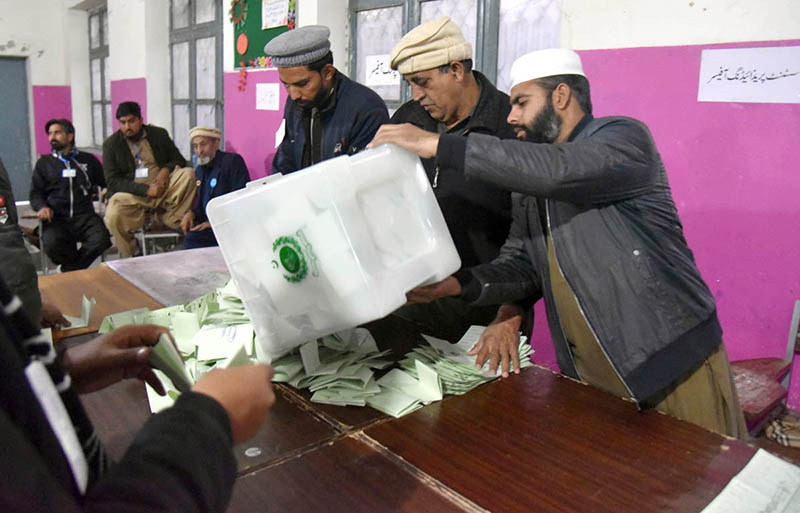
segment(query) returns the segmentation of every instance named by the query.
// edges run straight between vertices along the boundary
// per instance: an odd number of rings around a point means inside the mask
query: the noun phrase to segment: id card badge
[[[145,178],[145,179],[149,177],[149,169],[145,167],[137,167],[135,171],[135,178],[139,179],[140,178]]]
[[[62,178],[72,178],[76,177],[76,170],[71,168],[67,168],[62,170]]]

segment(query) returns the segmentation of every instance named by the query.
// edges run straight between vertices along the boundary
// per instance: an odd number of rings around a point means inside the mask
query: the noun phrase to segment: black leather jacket
[[[421,159],[431,184],[437,184],[433,190],[464,267],[469,267],[490,261],[496,257],[507,236],[511,222],[511,202],[509,193],[488,183],[481,183],[475,180],[465,180],[462,173],[449,171],[446,164],[439,167],[432,159]],[[510,108],[509,97],[495,88],[487,78],[479,72],[472,71],[481,89],[481,93],[476,106],[469,120],[457,132],[462,135],[477,133],[492,135],[505,139],[515,139],[515,131],[506,121]],[[437,132],[438,122],[430,116],[418,102],[412,100],[400,107],[392,117],[392,124],[409,123],[430,132]]]
[[[22,231],[18,225],[18,216],[9,176],[0,159],[0,196],[5,209],[5,221],[0,215],[0,276],[14,293],[23,301],[24,307],[30,318],[38,323],[41,316],[41,299],[38,288],[38,277],[30,255],[24,243]]]
[[[510,235],[498,258],[489,264],[471,269],[472,283],[463,283],[466,296],[486,304],[544,297],[559,367],[564,374],[578,377],[554,307],[550,285],[543,223],[551,230],[558,262],[589,324],[612,365],[637,403],[645,401],[703,362],[722,342],[713,296],[700,275],[684,237],[660,155],[645,124],[622,116],[590,120],[569,143],[535,144],[517,141],[503,141],[484,135],[470,135],[466,143],[453,137],[441,137],[437,159],[460,160],[466,178],[490,182],[512,191],[513,219]],[[541,220],[538,201],[546,201],[546,220]]]

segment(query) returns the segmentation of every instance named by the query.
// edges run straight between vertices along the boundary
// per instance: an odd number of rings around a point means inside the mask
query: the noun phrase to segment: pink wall
[[[266,71],[248,72],[243,92],[239,90],[240,76],[238,72],[224,73],[225,123],[225,150],[241,154],[247,164],[251,178],[255,179],[270,174],[272,161],[275,151],[275,133],[281,124],[284,105],[287,97],[285,89],[280,85],[279,111],[256,110],[256,83],[280,83],[277,70],[264,70]]]
[[[64,118],[72,121],[71,100],[71,90],[69,86],[32,86],[34,118],[35,138],[35,147],[37,155],[48,154],[51,150],[48,138],[44,130],[44,127],[48,120],[56,118]]]
[[[146,78],[137,78],[133,79],[127,79],[111,81],[111,98],[112,108],[111,115],[113,119],[113,131],[119,130],[119,124],[116,118],[116,110],[119,104],[126,101],[134,101],[138,103],[141,109],[143,122],[147,121],[147,105],[146,82]]]
[[[586,73],[590,81],[595,116],[624,115],[640,119],[649,126],[663,158],[688,241],[703,275],[716,298],[726,346],[731,360],[759,357],[780,357],[784,355],[794,300],[800,298],[800,169],[798,139],[800,132],[800,104],[705,103],[696,101],[702,48],[720,48],[797,45],[800,41],[580,51]],[[536,362],[556,367],[543,308],[538,306],[533,340]],[[800,369],[795,368],[789,403],[794,408],[800,407]]]

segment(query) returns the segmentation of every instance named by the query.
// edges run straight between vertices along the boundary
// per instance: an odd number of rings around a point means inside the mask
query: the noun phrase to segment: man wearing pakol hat
[[[196,184],[196,192],[192,206],[181,219],[181,230],[185,233],[184,249],[215,246],[218,244],[206,214],[206,206],[211,199],[245,187],[250,178],[245,162],[239,154],[219,150],[221,134],[217,128],[198,126],[189,130],[189,136],[198,164],[195,170]]]
[[[497,90],[485,76],[472,69],[472,49],[459,28],[447,17],[440,17],[417,27],[406,34],[392,50],[390,65],[401,73],[410,86],[413,99],[399,108],[392,118],[392,124],[409,123],[429,132],[465,136],[469,133],[479,133],[514,139],[514,129],[505,121],[510,109],[508,96]],[[422,161],[464,268],[489,262],[496,257],[507,236],[511,220],[510,193],[487,182],[465,179],[464,175],[438,166],[434,159],[428,158]],[[496,305],[473,305],[458,298],[445,297],[431,303],[407,305],[394,314],[417,323],[423,332],[456,342],[472,324],[487,324],[495,318]]]
[[[351,155],[363,150],[372,138],[380,125],[388,121],[388,112],[384,102],[374,91],[345,77],[333,65],[333,57],[330,50],[329,29],[324,26],[306,26],[286,32],[271,40],[264,48],[265,53],[270,56],[288,93],[284,112],[285,136],[274,157],[272,165],[272,172],[290,173],[339,155]]]
[[[136,248],[136,242],[133,232],[138,231],[145,223],[146,212],[153,214],[156,221],[173,230],[179,229],[181,220],[192,203],[194,195],[194,170],[188,166],[166,130],[157,126],[143,123],[140,106],[135,102],[127,101],[119,104],[116,115],[120,128],[103,142],[103,165],[110,198],[105,213],[105,220],[121,258],[132,256]]]
[[[523,55],[512,66],[511,112],[507,120],[515,127],[520,141],[507,141],[481,134],[470,134],[467,138],[432,134],[408,125],[383,127],[372,144],[392,142],[446,165],[469,180],[486,180],[514,192],[512,229],[498,259],[424,289],[428,296],[454,295],[480,303],[504,302],[496,319],[472,350],[481,365],[487,358],[507,376],[511,366],[518,373],[517,348],[521,319],[528,313],[513,303],[543,297],[560,370],[569,376],[635,402],[639,408],[653,408],[730,436],[744,438],[748,435],[730,372],[713,296],[702,279],[684,237],[661,158],[645,124],[626,117],[593,118],[589,85],[576,52],[551,48]]]

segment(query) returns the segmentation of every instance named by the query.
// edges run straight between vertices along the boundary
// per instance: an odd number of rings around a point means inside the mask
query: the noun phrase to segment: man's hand
[[[386,124],[381,126],[372,141],[368,144],[367,148],[373,148],[379,145],[389,143],[393,143],[424,158],[431,158],[435,156],[437,151],[439,140],[439,134],[423,130],[413,125],[407,123],[402,125]]]
[[[53,217],[53,210],[49,207],[46,206],[42,208],[37,212],[37,218],[43,221],[50,222]]]
[[[447,296],[458,296],[462,293],[462,289],[461,285],[455,277],[451,276],[441,281],[427,286],[417,287],[406,293],[407,302],[410,304],[417,303],[426,303]]]
[[[226,411],[230,420],[234,444],[244,442],[254,435],[265,419],[268,411],[275,401],[275,397],[270,381],[274,372],[268,365],[257,364],[210,371],[198,380],[192,388],[192,391],[208,395],[220,403]]]
[[[163,195],[167,188],[164,187],[156,181],[154,181],[149,184],[147,189],[146,196],[150,198],[159,198]]]
[[[41,326],[49,328],[54,328],[69,327],[71,324],[63,315],[61,311],[52,303],[43,296],[42,297]]]
[[[154,325],[131,325],[122,327],[88,342],[71,348],[65,352],[62,363],[71,376],[78,392],[87,393],[99,390],[124,379],[136,377],[149,383],[159,394],[164,395],[163,387],[148,363],[151,347],[157,343],[160,335],[169,332],[166,328]]]
[[[206,221],[205,221],[191,228],[191,231],[198,231],[207,229],[211,228],[210,222]]]
[[[159,172],[154,181],[164,188],[165,192],[167,188],[169,183],[169,168],[162,168]]]
[[[480,369],[489,358],[489,371],[494,374],[500,364],[502,376],[508,378],[510,369],[513,365],[513,372],[519,375],[519,355],[518,351],[519,339],[519,330],[522,319],[522,309],[515,305],[503,305],[498,312],[496,319],[487,327],[474,347],[469,351],[467,355],[477,355],[476,367]]]
[[[190,210],[185,213],[180,222],[180,226],[181,230],[185,235],[188,231],[192,229],[194,225],[194,218],[193,214],[191,210]]]

